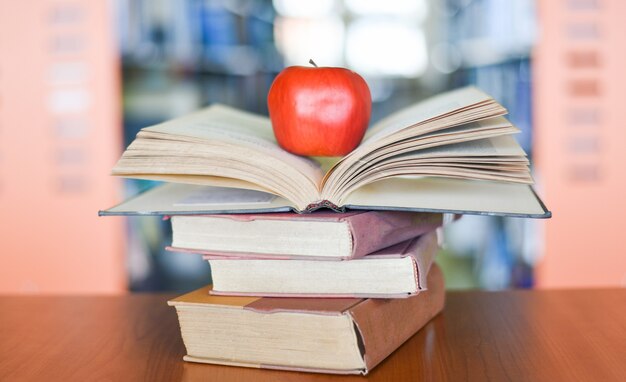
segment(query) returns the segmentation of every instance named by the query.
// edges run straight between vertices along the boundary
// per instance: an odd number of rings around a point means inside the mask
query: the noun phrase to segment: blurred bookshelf
[[[448,67],[455,70],[449,74],[452,87],[471,85],[481,88],[501,103],[509,112],[507,116],[521,131],[516,137],[532,161],[532,50],[535,45],[538,31],[535,4],[533,0],[517,0],[504,2],[495,0],[447,0],[444,13],[446,39],[444,44],[448,58]],[[473,272],[476,282],[475,286],[487,289],[501,289],[513,287],[529,288],[534,285],[534,267],[541,251],[538,222],[531,220],[508,218],[466,216],[448,230],[447,241],[457,257],[468,256],[473,259]]]
[[[116,3],[119,46],[122,59],[124,127],[124,141],[127,146],[141,128],[190,112],[208,104],[221,103],[258,113],[267,114],[265,97],[273,79],[283,66],[283,61],[274,44],[274,22],[276,14],[271,1],[217,1],[191,0],[171,1],[121,0]],[[206,283],[210,275],[208,265],[200,257],[163,251],[171,236],[169,222],[152,218],[130,218],[129,223],[128,255],[131,290],[139,291],[158,290],[187,291]],[[129,180],[124,183],[128,195],[153,186],[154,182]]]
[[[383,2],[372,0],[158,0],[70,1],[54,0],[26,7],[12,1],[0,4],[0,171],[0,210],[12,219],[5,229],[8,249],[2,259],[13,270],[0,284],[0,290],[22,293],[45,293],[147,291],[189,291],[207,282],[209,267],[197,257],[162,250],[170,242],[169,222],[148,218],[97,219],[93,212],[156,184],[148,181],[120,180],[107,175],[119,154],[142,127],[161,122],[216,102],[267,115],[266,96],[274,77],[287,65],[306,65],[311,57],[321,66],[346,66],[364,75],[373,97],[372,122],[415,101],[460,86],[475,85],[489,93],[509,110],[508,118],[522,131],[516,137],[531,158],[538,191],[556,215],[547,221],[466,216],[446,229],[446,245],[438,259],[452,289],[626,285],[622,246],[615,232],[626,205],[620,192],[625,181],[623,168],[625,108],[621,107],[624,59],[622,46],[624,2],[617,0],[387,0]]]
[[[527,152],[532,153],[531,52],[535,42],[536,26],[534,1],[461,0],[373,1],[331,0],[312,2],[281,0],[268,1],[186,0],[177,1],[117,0],[118,35],[123,71],[124,138],[127,145],[140,128],[177,116],[216,102],[263,114],[267,114],[266,95],[275,75],[288,65],[306,65],[311,57],[321,66],[346,66],[362,74],[370,85],[373,99],[373,121],[408,104],[450,88],[472,84],[482,88],[508,108],[510,118],[521,130],[518,139]],[[523,220],[466,216],[446,231],[448,245],[439,258],[452,288],[488,288],[529,287],[533,285],[533,266],[537,256],[536,226]],[[168,223],[155,219],[129,219],[129,256],[130,286],[132,290],[188,290],[207,282],[209,267],[198,257],[162,251],[170,236]],[[150,182],[126,181],[126,193],[131,194],[151,186]]]

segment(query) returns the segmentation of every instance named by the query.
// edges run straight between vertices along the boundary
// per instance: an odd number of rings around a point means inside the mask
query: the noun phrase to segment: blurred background
[[[509,119],[522,130],[517,138],[532,160],[536,188],[555,216],[549,221],[466,216],[446,229],[446,245],[438,258],[450,289],[558,288],[626,286],[626,246],[619,237],[620,218],[626,214],[626,108],[621,104],[626,86],[624,47],[626,3],[618,0],[332,0],[307,1],[287,0],[41,0],[0,3],[0,209],[3,249],[0,255],[0,293],[119,293],[127,291],[186,291],[210,282],[209,266],[197,256],[163,251],[171,238],[169,223],[156,218],[98,218],[96,212],[153,185],[147,181],[124,181],[108,176],[113,164],[140,128],[193,111],[214,101],[267,115],[266,95],[274,77],[287,65],[306,65],[311,57],[321,66],[346,66],[365,76],[373,95],[373,121],[411,103],[449,89],[472,84],[486,91],[509,110]]]

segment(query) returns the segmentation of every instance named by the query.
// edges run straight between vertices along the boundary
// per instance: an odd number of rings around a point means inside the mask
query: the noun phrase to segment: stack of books
[[[202,254],[210,264],[213,284],[169,301],[177,310],[188,361],[269,368],[336,373],[367,373],[442,310],[444,303],[444,285],[441,272],[432,261],[439,247],[435,228],[442,226],[444,215],[432,213],[362,211],[343,213],[331,212],[192,216],[176,215],[171,218],[174,245],[168,249]]]
[[[100,215],[163,215],[171,218],[173,236],[172,249],[202,254],[211,265],[213,285],[169,301],[177,310],[189,361],[257,367],[341,373],[367,373],[444,308],[444,286],[441,272],[432,261],[438,247],[437,228],[461,213],[544,218],[551,215],[534,191],[525,153],[510,135],[519,131],[502,116],[507,110],[476,88],[465,88],[434,97],[393,114],[370,128],[361,145],[345,157],[333,159],[306,158],[290,154],[276,144],[268,118],[217,105],[177,119],[142,129],[115,166],[114,175],[167,182],[105,211]]]

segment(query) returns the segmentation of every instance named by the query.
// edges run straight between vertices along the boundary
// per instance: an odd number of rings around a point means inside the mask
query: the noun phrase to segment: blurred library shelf
[[[508,117],[521,131],[516,138],[530,157],[538,189],[555,213],[550,222],[467,216],[446,229],[446,245],[439,260],[452,288],[500,289],[513,287],[626,286],[626,256],[616,233],[619,218],[626,213],[626,199],[620,196],[626,173],[620,167],[624,157],[626,110],[620,105],[626,60],[620,41],[626,27],[620,20],[626,3],[615,0],[445,0],[388,0],[384,2],[355,0],[294,1],[290,0],[114,0],[58,0],[26,6],[15,2],[0,3],[0,212],[12,218],[5,225],[7,250],[0,257],[11,273],[0,279],[0,292],[48,293],[192,290],[207,281],[210,269],[200,258],[179,253],[164,253],[169,225],[156,218],[97,219],[97,210],[154,185],[148,181],[117,180],[108,174],[120,152],[141,128],[187,113],[214,102],[267,115],[266,95],[276,74],[288,65],[306,65],[310,57],[323,66],[346,66],[362,74],[370,86],[373,100],[372,121],[419,99],[459,86],[476,84],[508,109]]]
[[[190,112],[208,104],[221,103],[258,113],[267,114],[266,95],[274,77],[284,67],[282,57],[276,48],[274,37],[275,10],[271,1],[238,2],[185,0],[180,2],[158,1],[119,1],[116,8],[120,52],[122,60],[124,107],[124,141],[127,146],[141,128]],[[129,218],[128,254],[130,286],[132,290],[169,290],[182,291],[196,288],[210,277],[208,266],[198,257],[177,253],[165,253],[164,249],[169,233],[169,225],[155,218]],[[125,182],[126,194],[133,194],[154,184],[154,182],[129,180]]]
[[[519,0],[509,7],[486,1],[463,2],[395,1],[387,7],[373,2],[329,1],[305,5],[291,1],[232,2],[209,1],[155,2],[122,1],[117,8],[124,79],[125,142],[129,143],[139,128],[188,112],[210,103],[219,102],[259,113],[267,113],[265,96],[275,75],[286,65],[304,64],[312,57],[326,65],[349,66],[365,76],[372,89],[374,120],[415,100],[451,87],[474,84],[491,93],[509,109],[511,118],[522,130],[520,141],[525,150],[530,152],[530,74],[530,54],[534,41],[534,23],[533,2]],[[448,231],[450,246],[448,266],[452,285],[495,289],[513,286],[527,287],[533,284],[532,264],[536,241],[529,240],[536,230],[531,224],[517,219],[467,218]],[[183,282],[189,287],[190,271],[200,279],[209,271],[196,259],[163,252],[160,231],[169,229],[158,220],[131,219],[131,249],[131,287],[136,290],[169,289]],[[131,194],[150,184],[129,181],[126,186]],[[476,233],[474,243],[461,233],[469,228]],[[458,283],[453,280],[459,275],[468,275]],[[483,53],[470,58],[470,52]],[[387,44],[393,38],[399,44]]]

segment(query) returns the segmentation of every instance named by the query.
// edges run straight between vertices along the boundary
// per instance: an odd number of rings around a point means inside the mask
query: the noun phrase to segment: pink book
[[[339,261],[304,259],[268,259],[215,256],[209,255],[205,256],[211,266],[213,285],[212,294],[242,296],[292,297],[324,297],[401,298],[415,295],[427,288],[426,277],[433,263],[433,259],[439,248],[437,234],[432,231],[419,237],[411,239],[358,259]]]
[[[332,259],[337,260],[358,258],[434,230],[442,225],[445,220],[453,220],[455,216],[436,213],[424,213],[389,211],[364,211],[347,213],[319,212],[308,214],[283,213],[232,215],[209,215],[195,216],[177,215],[171,217],[173,240],[170,250],[205,254],[213,257],[283,259],[305,258],[310,259]]]

